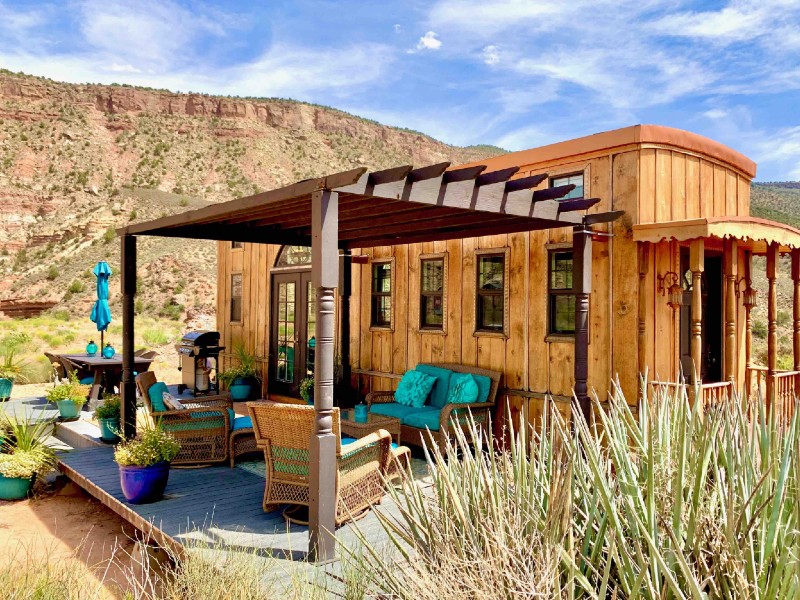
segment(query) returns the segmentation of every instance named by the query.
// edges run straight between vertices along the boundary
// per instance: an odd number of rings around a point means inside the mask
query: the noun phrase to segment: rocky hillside
[[[489,146],[461,148],[446,145],[420,133],[385,126],[331,108],[278,99],[249,99],[187,94],[122,86],[75,85],[0,71],[0,299],[19,298],[57,301],[57,309],[84,314],[93,301],[93,280],[89,270],[97,260],[107,260],[117,271],[120,251],[112,229],[130,222],[148,219],[242,196],[302,179],[359,166],[377,169],[407,163],[420,165],[448,160],[457,164],[502,152]],[[143,312],[178,318],[214,310],[215,247],[207,242],[144,239],[140,246],[140,271],[144,292],[137,308]],[[117,300],[118,286],[112,285],[112,306]]]

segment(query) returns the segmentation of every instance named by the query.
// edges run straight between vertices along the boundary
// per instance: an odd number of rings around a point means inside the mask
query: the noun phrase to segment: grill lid
[[[180,345],[186,347],[210,347],[219,345],[220,335],[218,331],[211,331],[197,330],[185,333],[181,340]]]

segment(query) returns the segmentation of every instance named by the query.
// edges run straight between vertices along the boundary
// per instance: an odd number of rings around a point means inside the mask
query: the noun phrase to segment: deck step
[[[54,436],[72,449],[105,446],[107,445],[100,440],[100,430],[98,426],[87,420],[82,418],[74,421],[60,422],[56,424]]]

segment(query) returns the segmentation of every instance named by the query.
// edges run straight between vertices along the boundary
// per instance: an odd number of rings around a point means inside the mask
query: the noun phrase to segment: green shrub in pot
[[[0,339],[0,401],[9,400],[14,382],[27,383],[26,370],[27,364],[17,356],[31,340],[28,334],[21,332],[13,332]]]
[[[299,388],[299,392],[302,399],[308,404],[313,404],[314,400],[314,377],[305,377],[300,383]]]
[[[119,440],[121,405],[120,395],[106,395],[104,401],[95,411],[94,415],[100,426],[102,442],[113,443]]]
[[[36,476],[52,469],[55,463],[53,450],[43,443],[51,433],[52,421],[28,421],[24,419],[20,421],[2,413],[0,428],[5,431],[5,437],[0,454],[0,499],[9,500],[24,498],[28,493]]]
[[[142,429],[136,438],[119,444],[115,450],[114,456],[119,468],[121,489],[127,501],[134,504],[153,502],[162,498],[168,481],[171,460],[177,456],[180,450],[180,445],[170,433],[164,431],[158,426]]]
[[[260,392],[261,381],[261,377],[257,367],[257,363],[255,355],[247,352],[242,344],[236,344],[234,351],[238,365],[230,367],[223,372],[219,374],[219,380],[222,385],[230,391],[232,400],[245,400],[253,398],[255,393]]]
[[[52,402],[57,404],[62,419],[72,419],[77,418],[80,410],[87,401],[90,386],[82,384],[77,380],[77,375],[73,373],[68,380],[64,380],[49,390],[46,397],[48,401]]]

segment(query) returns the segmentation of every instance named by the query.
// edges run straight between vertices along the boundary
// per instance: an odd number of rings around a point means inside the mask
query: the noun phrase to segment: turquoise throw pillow
[[[164,403],[163,398],[163,393],[168,391],[167,385],[162,382],[157,382],[148,389],[148,394],[153,412],[165,412],[167,408]]]
[[[425,364],[417,364],[416,370],[422,372],[435,378],[435,383],[429,397],[428,404],[438,408],[443,408],[447,402],[447,395],[450,384],[450,378],[454,372],[452,370]]]
[[[451,376],[450,387],[447,398],[447,403],[473,403],[477,402],[480,391],[478,385],[472,375],[468,373],[455,373]]]
[[[477,384],[479,389],[479,394],[477,402],[482,403],[488,402],[489,395],[491,390],[492,381],[490,377],[483,375],[471,375]]]
[[[410,370],[404,374],[395,393],[395,400],[400,404],[419,408],[423,406],[436,380],[435,378],[415,370]]]

